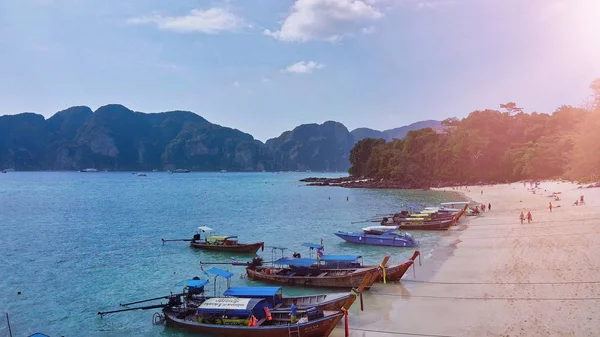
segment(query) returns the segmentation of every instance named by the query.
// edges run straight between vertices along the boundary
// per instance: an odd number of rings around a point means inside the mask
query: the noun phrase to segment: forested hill
[[[122,105],[106,105],[93,112],[87,107],[73,107],[57,113],[46,121],[42,115],[30,113],[15,115],[0,116],[0,168],[14,168],[18,170],[77,170],[85,168],[95,168],[101,170],[141,170],[187,168],[197,170],[262,170],[272,168],[273,164],[269,156],[265,154],[263,144],[247,133],[213,124],[196,114],[185,111],[174,111],[152,114],[131,111]]]
[[[438,185],[514,181],[525,179],[542,179],[560,177],[597,180],[600,176],[600,78],[592,84],[594,99],[588,108],[560,107],[552,114],[526,113],[514,103],[502,104],[500,110],[475,111],[462,120],[452,118],[444,121],[445,131],[440,133],[428,128],[416,131],[410,131],[404,139],[387,142],[382,139],[363,139],[354,146],[350,154],[351,167],[349,171],[352,176],[400,182],[409,187],[429,187]]]
[[[173,111],[149,114],[133,111],[121,105],[113,104],[101,107],[94,112],[89,107],[79,106],[60,111],[46,120],[42,115],[31,113],[0,116],[0,169],[13,168],[17,170],[79,170],[83,169],[147,171],[155,169],[162,170],[180,168],[201,171],[263,171],[279,170],[347,171],[350,166],[349,159],[350,150],[357,140],[343,124],[331,121],[320,124],[308,124],[299,126],[264,144],[247,133],[211,123],[197,114],[187,111]]]

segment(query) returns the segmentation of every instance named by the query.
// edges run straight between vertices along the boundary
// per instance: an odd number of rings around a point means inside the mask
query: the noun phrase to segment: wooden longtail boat
[[[293,259],[283,258],[274,263],[289,266],[288,268],[269,268],[252,264],[246,268],[247,277],[252,280],[291,286],[317,287],[322,288],[344,288],[348,289],[353,288],[359,285],[364,276],[377,270],[377,267],[370,267],[343,269],[335,269],[321,270],[323,269],[310,270],[310,267],[317,261],[312,259]],[[390,256],[386,255],[381,265],[386,265],[389,260]],[[365,286],[368,290],[375,281],[375,277]]]
[[[239,254],[255,254],[260,249],[264,250],[264,242],[250,243],[249,244],[239,243],[237,236],[227,236],[205,235],[203,239],[201,233],[209,233],[215,230],[205,226],[198,227],[198,232],[194,235],[192,239],[180,239],[170,240],[162,239],[163,244],[170,241],[189,241],[192,248],[214,251],[238,253]]]
[[[400,223],[382,223],[382,225],[397,226],[403,230],[446,230],[450,227],[456,224],[460,218],[464,215],[468,206],[466,206],[451,217],[450,220],[437,221],[435,220],[424,220],[420,221],[416,220],[412,221],[400,221]]]
[[[368,284],[372,284],[372,271],[364,274],[361,283],[357,291],[352,291],[344,303],[342,310],[334,311],[320,311],[311,309],[304,311],[297,310],[297,322],[292,322],[291,310],[275,310],[270,311],[272,319],[269,320],[264,308],[269,306],[264,300],[256,299],[237,299],[233,301],[225,299],[214,299],[208,300],[196,309],[192,309],[185,307],[164,307],[163,312],[167,326],[171,327],[180,328],[207,335],[233,337],[287,337],[292,336],[315,337],[328,337],[344,315],[347,321],[347,313],[359,293],[363,291]]]
[[[343,293],[323,294],[300,296],[283,296],[281,287],[231,287],[225,291],[223,295],[227,297],[250,298],[265,298],[268,303],[272,306],[274,310],[289,310],[293,302],[299,310],[305,310],[314,307],[318,310],[332,310],[336,311],[340,310],[344,303],[350,295],[349,293]]]
[[[321,270],[327,270],[351,268],[377,268],[380,272],[376,276],[376,282],[381,281],[383,272],[379,266],[366,266],[359,262],[362,256],[346,255],[323,255],[318,261],[319,264],[312,266]],[[413,265],[415,260],[421,253],[417,250],[407,262],[401,264],[387,265],[385,266],[386,274],[386,281],[397,281],[401,279],[408,269],[409,267]]]

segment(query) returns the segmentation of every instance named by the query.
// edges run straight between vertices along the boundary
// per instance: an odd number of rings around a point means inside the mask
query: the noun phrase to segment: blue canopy
[[[208,273],[223,277],[227,279],[228,279],[234,276],[234,274],[228,271],[216,268],[212,268],[206,271]]]
[[[271,297],[275,296],[282,291],[282,287],[267,287],[269,286],[261,287],[247,287],[239,286],[237,287],[231,287],[224,292],[224,296],[245,297]]]
[[[180,282],[176,284],[176,286],[191,287],[196,287],[198,288],[203,286],[209,283],[207,280],[198,280],[188,279],[190,280],[185,280]]]
[[[285,257],[275,261],[275,264],[284,265],[296,266],[301,267],[309,267],[318,262],[317,261],[316,259],[300,258],[293,258]]]
[[[320,260],[322,261],[329,262],[353,262],[360,258],[361,258],[361,256],[351,255],[323,255]]]
[[[256,317],[261,318],[265,316],[264,307],[268,307],[268,303],[263,298],[244,298],[224,297],[220,298],[208,298],[197,308],[199,314],[212,314],[223,315],[227,314],[233,316],[248,317],[252,312]]]
[[[320,249],[324,247],[320,244],[310,243],[303,243],[302,246],[316,249]]]

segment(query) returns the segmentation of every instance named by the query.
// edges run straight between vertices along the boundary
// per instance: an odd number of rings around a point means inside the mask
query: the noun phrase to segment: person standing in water
[[[549,209],[551,213],[553,208],[552,202],[549,202]]]
[[[531,223],[532,219],[532,215],[530,211],[528,211],[527,216],[528,223]]]

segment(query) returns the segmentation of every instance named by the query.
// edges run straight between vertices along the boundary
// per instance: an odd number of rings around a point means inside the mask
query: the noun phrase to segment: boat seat
[[[323,277],[327,275],[328,273],[329,272],[325,272],[320,274],[316,277]]]

